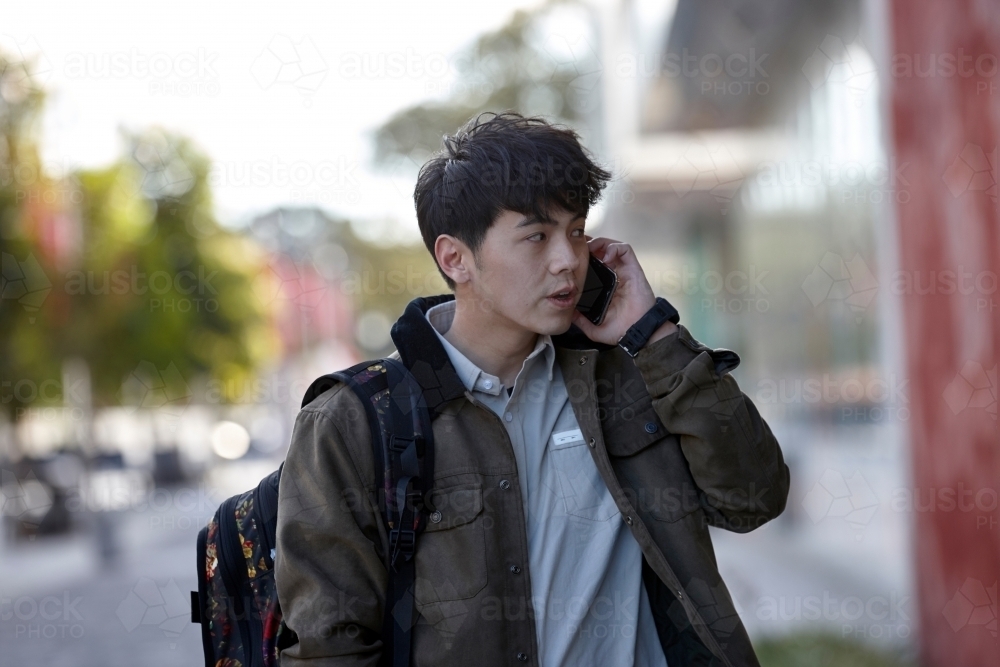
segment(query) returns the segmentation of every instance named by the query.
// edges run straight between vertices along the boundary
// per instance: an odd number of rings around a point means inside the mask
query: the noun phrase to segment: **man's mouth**
[[[576,287],[569,287],[550,294],[547,299],[559,308],[564,308],[572,306],[574,304],[577,291]]]

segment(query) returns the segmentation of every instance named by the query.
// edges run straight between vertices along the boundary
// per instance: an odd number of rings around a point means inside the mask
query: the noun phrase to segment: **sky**
[[[318,205],[332,213],[359,220],[371,235],[417,241],[419,237],[412,203],[413,174],[376,172],[371,166],[371,131],[401,108],[447,94],[454,80],[456,55],[479,35],[502,26],[516,9],[537,7],[538,0],[501,0],[472,4],[458,0],[355,2],[220,2],[176,0],[169,3],[101,2],[21,2],[5,7],[0,47],[38,58],[38,80],[49,93],[39,135],[45,164],[56,175],[75,168],[106,166],[125,150],[119,128],[134,131],[156,125],[191,138],[213,161],[212,181],[218,218],[226,225],[238,225],[278,205]]]

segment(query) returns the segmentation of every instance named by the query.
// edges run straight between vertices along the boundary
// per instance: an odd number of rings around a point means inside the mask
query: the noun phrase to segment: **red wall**
[[[1000,576],[1000,510],[996,507],[1000,480],[1000,437],[996,418],[997,362],[1000,357],[1000,296],[996,282],[1000,269],[1000,217],[997,202],[997,147],[1000,140],[1000,73],[996,72],[1000,48],[1000,0],[891,0],[893,143],[898,162],[907,165],[909,202],[898,204],[901,269],[922,286],[938,285],[930,294],[906,293],[903,305],[912,416],[913,485],[925,500],[933,494],[940,502],[915,511],[915,555],[918,581],[920,641],[925,666],[1000,666],[1000,645],[997,638],[997,581]],[[973,275],[964,282],[972,291],[949,290],[941,272],[961,270]]]

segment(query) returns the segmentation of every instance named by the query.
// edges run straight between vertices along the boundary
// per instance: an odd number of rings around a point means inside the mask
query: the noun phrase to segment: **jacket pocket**
[[[619,514],[618,508],[600,473],[586,444],[581,435],[579,440],[565,444],[553,444],[548,452],[556,478],[556,482],[567,514],[591,521],[604,522]]]
[[[415,553],[415,601],[418,606],[475,597],[488,582],[484,522],[482,485],[475,483],[432,489],[431,504],[437,509],[429,515],[424,532],[418,537]]]
[[[603,424],[604,440],[612,465],[624,486],[630,486],[636,508],[660,521],[676,522],[700,508],[698,491],[680,446],[679,437],[667,431],[655,411],[650,398],[645,398],[620,410]]]

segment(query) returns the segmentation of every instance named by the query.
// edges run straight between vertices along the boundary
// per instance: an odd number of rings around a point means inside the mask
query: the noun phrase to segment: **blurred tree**
[[[545,115],[550,121],[569,124],[585,134],[587,123],[592,122],[600,97],[598,88],[602,71],[590,9],[575,0],[551,0],[531,11],[518,10],[503,28],[480,37],[455,60],[457,73],[451,94],[441,101],[429,101],[401,110],[375,131],[375,164],[391,167],[408,160],[417,165],[439,148],[442,136],[453,132],[470,118],[483,111],[515,110],[527,115]]]
[[[11,412],[22,403],[17,396],[28,397],[37,393],[36,385],[29,381],[30,386],[18,385],[26,380],[17,352],[12,345],[15,331],[34,315],[45,299],[51,286],[38,261],[25,217],[29,193],[38,189],[42,175],[36,140],[37,121],[46,96],[34,76],[35,62],[16,59],[7,53],[0,52],[0,411]],[[47,362],[50,372],[52,364]]]
[[[204,374],[226,386],[240,386],[274,350],[261,303],[252,294],[252,283],[264,255],[250,239],[223,229],[214,218],[208,177],[210,161],[187,140],[155,128],[126,137],[129,155],[107,169],[81,172],[77,175],[83,194],[82,215],[86,231],[83,269],[64,274],[61,287],[73,312],[74,332],[58,341],[61,352],[86,358],[93,370],[95,399],[104,404],[142,400],[142,396],[130,395],[156,369],[152,381],[177,382]],[[164,388],[168,394],[185,391],[181,386]]]
[[[253,298],[251,283],[264,258],[254,241],[221,228],[212,214],[208,159],[186,140],[156,128],[125,136],[127,155],[105,169],[80,171],[60,183],[43,175],[28,129],[41,108],[42,93],[21,94],[7,78],[25,70],[4,61],[0,101],[0,244],[3,260],[3,299],[0,303],[0,375],[5,382],[1,410],[18,415],[17,408],[62,403],[62,363],[69,358],[83,359],[89,367],[94,405],[136,404],[152,408],[191,397],[188,382],[203,375],[221,381],[222,387],[237,387],[275,350],[260,302]],[[53,193],[61,191],[72,207],[31,205],[54,200]],[[58,249],[76,244],[73,253]],[[28,181],[16,174],[35,174]]]

